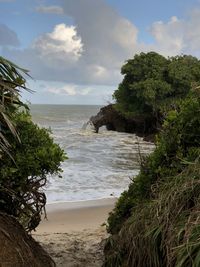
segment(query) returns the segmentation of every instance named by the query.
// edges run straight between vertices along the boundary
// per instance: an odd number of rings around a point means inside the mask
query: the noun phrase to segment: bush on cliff
[[[106,260],[104,266],[124,266],[141,267],[145,266],[154,267],[186,267],[199,266],[200,258],[200,244],[199,240],[200,234],[199,224],[200,190],[200,113],[200,90],[197,88],[192,90],[186,99],[180,103],[176,110],[170,112],[164,124],[163,129],[158,138],[155,151],[143,162],[140,173],[130,185],[129,190],[123,193],[110,216],[108,220],[108,230],[113,235],[108,239],[105,249]]]
[[[183,55],[184,56],[178,56],[166,59],[166,58],[154,52],[150,52],[148,53],[142,53],[138,55],[135,55],[133,59],[128,60],[121,70],[121,72],[124,76],[123,80],[116,91],[115,91],[113,96],[116,101],[116,108],[123,114],[128,117],[131,117],[139,115],[145,118],[152,117],[156,119],[156,123],[155,128],[159,128],[162,122],[169,110],[175,109],[180,99],[185,98],[192,86],[197,86],[200,80],[200,61],[195,57]]]

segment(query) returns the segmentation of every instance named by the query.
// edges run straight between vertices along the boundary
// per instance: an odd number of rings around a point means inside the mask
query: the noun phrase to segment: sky
[[[123,78],[120,73],[121,66],[136,54],[143,52],[155,51],[167,57],[184,54],[190,54],[199,58],[200,54],[200,0],[153,0],[149,1],[145,0],[0,0],[0,54],[20,66],[29,70],[33,79],[27,79],[27,84],[35,93],[22,93],[23,100],[36,104],[84,104],[105,105],[112,101],[112,94]]]

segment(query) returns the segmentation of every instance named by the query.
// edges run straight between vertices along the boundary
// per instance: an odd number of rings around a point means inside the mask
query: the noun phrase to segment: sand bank
[[[117,198],[111,198],[105,199],[87,201],[73,202],[67,202],[51,204],[47,205],[47,212],[48,220],[43,220],[37,230],[33,235],[35,239],[39,241],[50,254],[56,262],[58,267],[79,267],[83,266],[92,267],[98,267],[102,266],[103,256],[102,250],[103,246],[103,240],[108,236],[106,232],[105,227],[101,225],[106,222],[109,213],[113,208]]]

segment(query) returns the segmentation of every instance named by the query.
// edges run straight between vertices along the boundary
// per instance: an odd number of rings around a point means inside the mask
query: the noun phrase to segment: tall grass
[[[157,186],[154,199],[148,202],[144,201],[136,206],[132,211],[132,216],[126,222],[118,234],[113,238],[112,236],[107,242],[107,246],[105,246],[106,255],[105,267],[117,267],[121,266],[140,267],[200,267],[200,161],[198,157],[195,162],[187,167],[183,172],[172,178],[167,181],[160,181]]]

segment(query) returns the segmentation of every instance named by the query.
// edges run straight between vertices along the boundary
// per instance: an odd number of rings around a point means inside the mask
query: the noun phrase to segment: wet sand
[[[33,235],[36,240],[40,242],[43,246],[50,254],[55,261],[58,267],[79,267],[83,266],[92,267],[101,267],[103,260],[103,250],[104,240],[107,236],[105,224],[109,213],[113,208],[117,198],[108,198],[108,199],[74,202],[66,202],[51,204],[47,205],[47,214],[48,220],[43,220]]]

